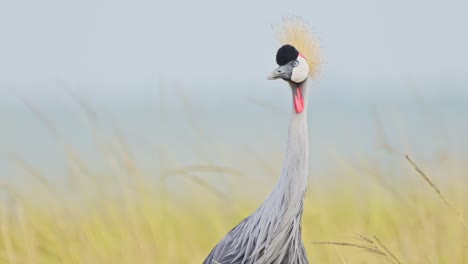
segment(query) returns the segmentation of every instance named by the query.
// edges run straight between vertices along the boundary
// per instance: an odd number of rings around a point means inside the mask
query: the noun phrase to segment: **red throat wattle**
[[[304,101],[300,87],[298,87],[294,89],[296,91],[293,93],[294,99],[294,106],[296,113],[300,113],[303,112],[304,108]]]

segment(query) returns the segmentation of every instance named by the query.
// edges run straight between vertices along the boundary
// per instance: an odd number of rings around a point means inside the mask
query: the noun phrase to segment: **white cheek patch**
[[[299,62],[298,66],[294,67],[292,71],[291,80],[296,83],[300,83],[306,80],[309,74],[309,67],[307,62],[302,56],[298,56],[297,61]]]

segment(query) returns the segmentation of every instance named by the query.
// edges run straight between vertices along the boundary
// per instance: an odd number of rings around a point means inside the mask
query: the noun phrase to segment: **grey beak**
[[[281,66],[279,67],[270,73],[267,77],[268,80],[274,80],[280,78],[281,78],[281,77],[283,73],[280,68],[281,68]]]
[[[291,72],[292,68],[290,65],[286,64],[286,65],[279,66],[279,67],[270,73],[267,77],[268,80],[273,80],[281,78],[284,79],[289,79],[291,75]]]

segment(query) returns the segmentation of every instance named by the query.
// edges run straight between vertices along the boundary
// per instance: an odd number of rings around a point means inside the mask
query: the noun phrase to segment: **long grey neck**
[[[251,253],[248,258],[253,261],[245,263],[291,263],[306,264],[307,261],[301,236],[302,216],[305,193],[307,187],[308,167],[308,159],[307,100],[308,90],[307,83],[305,82],[300,85],[302,94],[304,99],[304,108],[302,113],[296,113],[293,107],[289,128],[288,142],[286,150],[284,163],[281,175],[274,189],[262,205],[246,220],[242,226],[243,236],[243,242],[247,238],[253,238]],[[296,84],[290,83],[292,92],[297,88]]]
[[[289,217],[300,220],[302,214],[304,197],[307,186],[308,170],[308,157],[309,153],[307,121],[308,95],[307,80],[299,85],[304,98],[304,111],[301,113],[297,113],[292,106],[292,114],[289,125],[288,141],[285,156],[282,172],[280,177],[273,191],[267,199],[264,205],[275,207],[269,209],[277,212],[279,217],[287,221]],[[299,86],[296,84],[290,83],[292,90]]]

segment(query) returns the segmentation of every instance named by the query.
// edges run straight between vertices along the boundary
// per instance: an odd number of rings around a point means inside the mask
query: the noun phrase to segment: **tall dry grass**
[[[179,164],[165,153],[165,145],[158,148],[159,169],[155,171],[144,171],[132,155],[132,150],[122,133],[116,130],[111,136],[99,134],[97,115],[83,102],[94,139],[100,164],[99,168],[93,167],[95,161],[79,153],[71,142],[64,142],[40,110],[33,108],[57,139],[66,157],[64,164],[68,171],[62,183],[51,182],[40,167],[14,154],[11,159],[26,177],[19,183],[3,182],[0,210],[0,263],[200,263],[222,236],[259,205],[277,178],[250,177],[243,169],[227,167],[208,160],[196,165]],[[399,168],[388,169],[370,160],[360,161],[336,158],[336,166],[319,177],[312,177],[306,200],[303,221],[303,238],[311,263],[436,263],[459,264],[468,263],[468,231],[464,222],[468,217],[468,200],[466,174],[468,167],[454,157],[448,162],[440,163],[437,171],[445,171],[443,184],[431,179],[431,171],[424,171],[424,163],[417,165],[415,156],[407,162],[404,154],[393,154],[401,161]],[[260,163],[266,174],[279,172],[280,162],[265,152]],[[245,152],[229,156],[246,156]],[[252,154],[252,159],[259,158]]]

